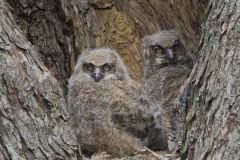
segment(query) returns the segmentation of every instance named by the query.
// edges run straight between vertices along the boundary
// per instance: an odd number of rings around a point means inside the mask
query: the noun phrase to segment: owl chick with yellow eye
[[[150,104],[154,118],[155,124],[158,129],[162,131],[160,135],[155,134],[149,135],[149,147],[154,146],[155,149],[162,146],[160,145],[166,143],[168,144],[168,149],[170,152],[177,151],[181,145],[184,127],[183,118],[181,113],[183,109],[178,107],[179,101],[178,97],[180,93],[181,88],[184,87],[184,84],[190,73],[194,63],[194,59],[192,55],[187,53],[185,48],[183,44],[180,39],[178,32],[174,30],[163,30],[152,35],[146,36],[143,40],[142,46],[143,46],[145,70],[144,73],[144,87],[145,95]],[[167,142],[163,142],[164,136],[168,137],[164,140]]]
[[[143,91],[140,85],[131,79],[128,73],[127,69],[119,55],[113,50],[106,48],[101,48],[99,49],[87,50],[83,52],[79,58],[75,69],[69,80],[68,101],[68,108],[74,129],[78,137],[79,143],[82,144],[82,151],[87,155],[91,155],[100,152],[106,152],[115,157],[119,157],[127,155],[131,155],[135,153],[143,150],[144,146],[143,141],[147,134],[146,128],[151,125],[152,117],[148,110],[148,103],[143,98]]]

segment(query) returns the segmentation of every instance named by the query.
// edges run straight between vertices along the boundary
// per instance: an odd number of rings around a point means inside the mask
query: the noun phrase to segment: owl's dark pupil
[[[90,63],[88,66],[88,70],[91,71],[93,70],[93,67]]]

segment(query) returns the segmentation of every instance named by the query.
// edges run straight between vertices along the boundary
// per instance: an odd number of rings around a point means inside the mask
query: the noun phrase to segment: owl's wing
[[[132,134],[141,139],[143,139],[147,136],[147,132],[146,128],[152,124],[152,116],[150,115],[149,106],[146,100],[144,100],[142,90],[138,84],[122,82],[120,83],[115,82],[111,84],[111,86],[110,93],[112,98],[112,102],[110,108],[112,115],[111,113],[111,118],[116,127],[117,127],[121,130],[127,131],[128,133]]]

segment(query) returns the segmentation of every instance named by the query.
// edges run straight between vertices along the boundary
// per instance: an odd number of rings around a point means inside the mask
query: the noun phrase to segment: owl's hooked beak
[[[100,81],[104,76],[100,69],[101,68],[96,68],[92,74],[92,76],[91,74],[92,78],[96,81],[94,82],[100,82]]]
[[[167,48],[166,51],[166,57],[170,62],[174,63],[175,61],[175,55],[173,49],[169,48]]]

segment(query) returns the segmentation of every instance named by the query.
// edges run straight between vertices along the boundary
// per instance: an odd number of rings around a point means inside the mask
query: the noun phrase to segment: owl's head
[[[146,36],[143,40],[142,44],[144,52],[145,72],[147,77],[151,75],[158,70],[165,67],[172,66],[180,64],[185,65],[189,67],[192,67],[193,63],[193,59],[192,55],[188,54],[182,42],[181,41],[177,31],[173,30],[164,30],[149,36]]]
[[[129,80],[130,78],[127,69],[119,55],[114,51],[110,49],[106,48],[98,48],[100,49],[89,50],[85,50],[79,57],[75,71],[75,73],[82,77],[78,77],[81,78],[85,78],[85,80],[93,81],[95,82],[99,82],[103,80]]]

